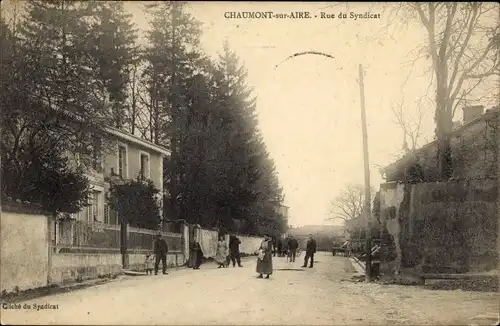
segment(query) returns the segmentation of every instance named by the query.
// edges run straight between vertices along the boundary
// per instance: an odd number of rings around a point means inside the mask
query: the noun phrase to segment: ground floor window
[[[87,222],[90,222],[99,221],[99,204],[101,193],[102,192],[96,191],[92,191],[90,194],[89,202],[89,206],[86,207],[86,218]]]

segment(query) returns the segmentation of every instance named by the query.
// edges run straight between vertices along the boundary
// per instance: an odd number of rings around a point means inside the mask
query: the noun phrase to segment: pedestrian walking
[[[272,242],[270,237],[267,235],[261,244],[259,251],[259,255],[257,261],[256,272],[260,275],[256,278],[263,278],[263,274],[266,274],[266,279],[268,279],[273,272],[272,255]]]
[[[232,235],[231,234],[230,239],[229,247],[231,262],[232,260],[233,267],[235,267],[237,262],[239,267],[243,267],[241,263],[240,253],[239,246],[242,242],[236,236]]]
[[[284,238],[283,244],[283,248],[282,248],[283,250],[282,255],[286,257],[287,257],[287,262],[288,260],[289,244],[289,238],[288,236],[285,240]]]
[[[301,267],[307,267],[308,260],[310,259],[310,263],[309,268],[312,268],[314,263],[314,255],[316,252],[316,242],[313,238],[311,233],[308,238],[307,244],[306,247],[306,253],[304,261],[304,265]]]
[[[282,249],[283,239],[278,239],[277,244],[277,249],[278,257],[281,257],[282,253]]]
[[[201,247],[198,241],[194,241],[192,244],[191,248],[191,252],[193,256],[194,263],[193,265],[193,269],[200,269],[203,257],[203,252]]]
[[[290,262],[295,262],[296,255],[297,251],[299,245],[297,240],[292,236],[291,236],[289,240],[289,253],[288,258]]]
[[[168,250],[168,246],[166,242],[161,236],[161,234],[157,234],[157,237],[154,243],[155,263],[154,269],[155,271],[155,275],[159,274],[158,273],[159,266],[160,260],[162,263],[162,270],[163,274],[167,274],[166,269],[166,263]]]
[[[151,276],[153,272],[153,258],[151,254],[149,252],[145,257],[145,269],[146,275],[150,274]]]
[[[217,252],[215,258],[216,263],[218,264],[218,268],[224,267],[222,268],[224,268],[228,266],[227,258],[228,254],[228,247],[227,245],[224,237],[220,237],[218,242],[217,245]]]

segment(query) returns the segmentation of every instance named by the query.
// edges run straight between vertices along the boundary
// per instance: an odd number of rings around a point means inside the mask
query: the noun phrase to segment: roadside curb
[[[2,303],[15,303],[39,298],[52,295],[70,292],[112,282],[122,280],[124,276],[122,273],[113,278],[102,278],[89,280],[81,282],[72,283],[64,285],[56,285],[45,287],[28,290],[15,294],[11,296],[1,297],[0,299]]]
[[[26,301],[43,297],[85,289],[91,287],[128,279],[137,277],[138,276],[146,276],[145,272],[141,272],[129,270],[122,270],[122,272],[114,277],[100,278],[87,280],[80,282],[74,282],[67,284],[62,284],[49,286],[22,291],[17,294],[9,294],[5,296],[0,296],[0,303],[16,303]],[[167,271],[170,274],[179,271],[191,269],[186,266],[180,266],[178,267],[168,268]],[[242,257],[242,261],[247,260],[254,256],[249,256],[247,257]],[[209,261],[207,264],[211,264]]]

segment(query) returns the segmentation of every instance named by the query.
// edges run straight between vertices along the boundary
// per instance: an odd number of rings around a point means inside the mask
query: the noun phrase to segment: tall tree
[[[146,56],[148,63],[145,73],[148,83],[148,106],[150,118],[150,137],[153,142],[169,147],[171,153],[170,164],[165,164],[166,187],[169,191],[170,204],[175,219],[178,209],[177,204],[179,193],[179,173],[178,169],[180,133],[181,124],[180,117],[186,107],[187,102],[181,90],[181,85],[197,71],[197,63],[201,56],[198,49],[201,32],[201,24],[192,17],[186,10],[186,4],[181,2],[162,2],[146,5],[151,17],[151,30],[148,35],[149,45]]]
[[[137,38],[136,30],[132,20],[132,15],[125,12],[124,6],[123,2],[114,1],[106,2],[96,1],[92,18],[92,36],[91,53],[94,59],[97,76],[103,86],[101,92],[107,106],[105,113],[110,121],[108,124],[121,129],[127,124],[130,117],[127,117],[129,111],[127,97],[129,90],[130,78],[134,78],[135,83],[136,63],[138,59],[138,48],[136,44]],[[135,96],[134,89],[132,89],[132,96]],[[134,101],[131,105],[135,105]]]
[[[15,17],[9,26],[0,18],[1,31],[0,40],[1,57],[0,64],[1,81],[0,94],[0,144],[2,155],[1,174],[2,186],[0,195],[40,204],[45,211],[56,215],[61,212],[74,213],[78,211],[86,204],[88,196],[88,181],[83,175],[82,171],[73,169],[64,155],[64,150],[68,148],[63,140],[64,134],[60,135],[59,131],[62,127],[57,123],[54,112],[46,109],[45,104],[37,95],[40,80],[33,80],[33,65],[38,62],[36,48],[30,47],[32,39],[20,39],[19,30],[21,22]]]
[[[395,5],[393,15],[404,22],[416,21],[418,25],[422,26],[426,37],[423,45],[416,52],[419,59],[424,58],[429,59],[432,73],[431,82],[435,91],[435,110],[434,118],[436,126],[435,133],[438,143],[438,169],[442,179],[448,179],[452,173],[449,135],[453,127],[453,117],[458,106],[479,98],[477,91],[483,87],[483,92],[489,92],[492,98],[498,99],[498,82],[499,66],[498,43],[500,28],[498,17],[499,4],[483,2],[434,2],[424,3],[413,2]],[[493,83],[493,87],[487,87]]]
[[[360,185],[353,185],[349,184],[340,193],[331,203],[330,213],[331,217],[328,219],[331,220],[340,219],[346,221],[362,216],[363,212],[364,204],[364,186]],[[372,188],[371,193],[373,198],[371,198],[372,202],[375,196],[375,192]]]
[[[91,54],[92,34],[91,23],[94,11],[94,2],[50,1],[37,0],[25,3],[26,16],[19,27],[18,38],[24,53],[22,72],[27,77],[23,79],[25,93],[32,105],[20,107],[22,117],[29,132],[28,138],[50,139],[56,142],[51,145],[61,147],[68,152],[81,154],[82,164],[90,163],[92,149],[95,142],[90,133],[99,135],[107,121],[104,113],[104,101],[98,91],[103,88],[102,83],[96,79],[93,71],[94,59]],[[36,119],[26,120],[34,115]],[[44,137],[50,133],[54,137]],[[103,151],[108,146],[102,146]]]
[[[255,231],[255,226],[277,227],[283,223],[277,223],[279,217],[276,211],[276,202],[281,202],[281,189],[275,173],[274,164],[270,158],[258,129],[258,122],[256,114],[256,100],[252,95],[252,89],[246,85],[247,72],[237,56],[230,48],[226,40],[223,50],[219,56],[218,67],[221,77],[220,83],[217,87],[219,94],[219,101],[228,111],[229,140],[227,153],[228,161],[232,164],[228,167],[227,180],[230,190],[228,205],[231,216],[237,219],[246,219],[249,231]]]

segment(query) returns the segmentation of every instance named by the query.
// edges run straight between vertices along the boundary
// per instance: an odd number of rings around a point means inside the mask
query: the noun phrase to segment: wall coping
[[[2,213],[3,211],[8,212],[21,213],[33,215],[37,215],[50,216],[51,214],[47,212],[44,211],[41,207],[41,206],[31,203],[22,203],[11,201],[4,201],[6,200],[2,201],[2,205],[0,206]]]
[[[152,253],[153,251],[153,249],[127,249],[127,254],[137,254]],[[182,250],[169,250],[167,253],[167,255],[174,255],[183,254]]]
[[[145,229],[128,226],[127,228],[127,232],[146,234],[153,235],[161,234],[163,236],[180,237],[178,238],[182,237],[182,233],[166,232],[162,231]]]
[[[109,248],[89,247],[85,247],[69,246],[59,245],[57,246],[53,246],[54,250],[56,251],[52,253],[54,254],[72,254],[70,255],[79,254],[120,254],[120,249],[119,247],[115,248]],[[65,252],[61,252],[61,249],[65,250]]]

